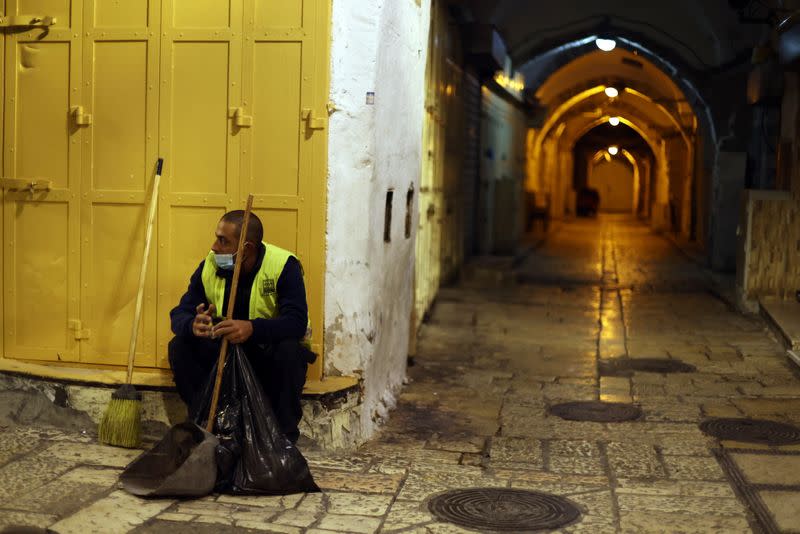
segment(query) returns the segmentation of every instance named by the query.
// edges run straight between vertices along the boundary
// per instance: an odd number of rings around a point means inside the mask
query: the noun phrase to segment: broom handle
[[[226,316],[226,320],[231,320],[233,316],[241,265],[243,247],[246,240],[246,235],[254,196],[250,194],[247,199],[243,223],[241,228],[234,269]],[[214,416],[217,408],[228,344],[228,340],[223,338],[218,359],[217,372],[206,429],[210,434],[213,430],[214,422]]]
[[[143,257],[140,272],[134,318],[129,347],[126,383],[131,385],[132,379],[138,331],[141,315],[144,289],[153,227],[155,217],[159,187],[163,163],[163,158],[158,158],[156,173],[154,179],[153,190],[148,215]]]

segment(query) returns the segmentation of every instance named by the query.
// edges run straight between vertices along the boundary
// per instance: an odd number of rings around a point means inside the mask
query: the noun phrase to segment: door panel
[[[169,369],[167,354],[167,345],[172,336],[169,315],[170,310],[177,305],[188,287],[191,275],[208,253],[213,242],[213,232],[219,220],[228,209],[224,207],[173,206],[169,211],[170,221],[168,230],[161,230],[167,234],[166,242],[170,243],[170,247],[163,247],[164,252],[160,257],[160,264],[170,265],[170,271],[159,271],[159,282],[163,289],[158,292],[159,317],[158,324],[158,346],[156,366]]]
[[[81,94],[81,74],[79,37],[81,30],[80,6],[66,1],[29,1],[7,1],[8,15],[29,14],[58,16],[58,24],[48,29],[36,28],[24,33],[5,32],[4,91],[4,145],[3,177],[26,181],[41,180],[50,182],[50,188],[38,186],[31,191],[4,180],[3,217],[4,357],[15,358],[71,361],[79,357],[76,339],[81,330],[79,310],[79,186],[81,129],[72,121],[71,108],[79,103]]]
[[[89,333],[81,342],[81,362],[126,365],[143,254],[147,207],[150,201],[157,153],[157,98],[159,49],[157,0],[130,0],[117,4],[101,0],[85,0],[83,53],[84,91],[83,106],[92,123],[85,127],[81,180],[81,324]],[[155,365],[156,288],[158,248],[152,243],[136,349],[135,364],[141,366]]]
[[[94,0],[93,19],[95,27],[112,28],[121,28],[144,27],[148,26],[148,13],[158,14],[158,9],[150,9],[148,0],[126,0],[122,2],[119,0]]]
[[[323,286],[324,266],[314,263],[311,244],[313,155],[316,146],[323,142],[327,123],[327,109],[316,95],[326,91],[322,78],[317,76],[315,59],[320,51],[319,19],[323,3],[315,0],[292,0],[281,2],[265,0],[252,0],[245,4],[246,38],[243,53],[243,78],[242,99],[245,112],[253,118],[252,127],[241,128],[242,144],[242,168],[241,197],[250,192],[254,194],[256,210],[264,225],[266,240],[295,253],[305,268],[309,309],[314,335],[311,348],[321,353],[322,312],[321,307]],[[322,375],[320,358],[309,370],[309,376],[317,378]],[[321,182],[314,187],[325,188]]]
[[[294,210],[264,209],[256,209],[254,211],[262,221],[265,233],[270,243],[290,251],[297,251],[300,244],[298,241],[298,211]]]
[[[148,58],[148,42],[124,41],[106,42],[94,42],[93,91],[92,112],[95,118],[92,128],[92,188],[97,190],[114,191],[145,191],[154,162],[148,160],[147,135],[155,135],[154,131],[148,132],[148,60],[157,61],[157,57]]]
[[[238,207],[240,172],[240,128],[234,127],[231,109],[241,105],[242,67],[242,0],[164,0],[162,4],[160,117],[159,152],[165,159],[162,202],[159,207],[159,249],[167,252],[159,256],[157,350],[156,365],[168,368],[167,345],[172,336],[169,314],[187,288],[190,276],[209,251],[218,219],[228,210]]]
[[[257,149],[252,152],[252,194],[297,196],[300,188],[300,136],[302,43],[259,42],[254,45],[254,79],[252,101],[253,115],[258,119],[253,128],[253,144]]]
[[[17,46],[16,62],[19,66],[17,78],[17,111],[20,122],[16,131],[16,169],[20,176],[36,178],[43,177],[53,181],[53,187],[66,188],[69,182],[69,137],[68,130],[71,126],[66,119],[69,103],[70,64],[71,42],[47,42],[41,43],[19,42]]]
[[[232,10],[241,15],[240,8],[237,1],[213,0],[171,0],[173,1],[166,4],[172,3],[171,18],[175,28],[207,28],[230,27],[232,20]]]
[[[258,28],[295,28],[303,26],[303,19],[304,3],[312,3],[299,0],[295,0],[278,2],[267,0],[256,0],[255,5],[255,26]]]
[[[30,202],[18,201],[16,207],[18,212],[13,223],[15,234],[11,243],[15,250],[6,268],[10,275],[7,279],[9,290],[8,300],[11,307],[8,311],[11,344],[18,357],[34,358],[44,349],[45,355],[63,351],[74,345],[67,338],[67,327],[70,316],[68,277],[69,273],[67,264],[69,235],[69,207],[67,203],[57,202]]]
[[[85,321],[91,329],[91,335],[82,346],[82,362],[126,365],[135,306],[144,240],[145,211],[140,203],[132,204],[119,203],[105,204],[95,202],[90,208],[91,225],[88,229],[93,254],[84,258],[87,264],[83,271],[90,274],[82,294],[85,304],[84,313]],[[137,346],[137,365],[153,365],[152,336],[141,336],[144,329],[153,330],[149,323],[153,320],[153,274],[151,269],[147,276],[150,284],[145,286],[145,296]]]
[[[173,50],[173,68],[171,114],[173,135],[170,162],[173,177],[171,184],[172,192],[188,192],[227,193],[227,156],[229,131],[228,122],[228,84],[231,50],[228,42],[175,42]]]

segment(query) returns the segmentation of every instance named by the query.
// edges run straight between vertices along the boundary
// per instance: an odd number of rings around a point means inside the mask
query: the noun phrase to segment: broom
[[[101,443],[117,446],[131,448],[136,447],[140,440],[141,408],[141,395],[131,383],[132,379],[136,344],[141,313],[143,296],[151,239],[163,162],[163,158],[159,158],[157,164],[148,216],[142,264],[140,272],[134,319],[129,347],[126,382],[115,391],[99,425],[99,439]]]
[[[254,199],[253,195],[249,194],[247,200],[237,250],[233,275],[226,313],[225,320],[233,319],[234,307],[236,298],[241,267],[241,260],[251,213]],[[223,337],[218,359],[215,382],[214,388],[212,392],[212,398],[206,428],[206,432],[213,433],[216,417],[216,411],[218,403],[228,346],[228,340]]]

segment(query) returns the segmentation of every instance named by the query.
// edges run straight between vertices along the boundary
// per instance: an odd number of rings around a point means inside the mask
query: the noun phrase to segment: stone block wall
[[[788,191],[774,192],[763,192],[749,191],[746,199],[745,216],[740,233],[743,245],[741,252],[744,256],[740,263],[739,288],[744,297],[751,300],[763,296],[776,296],[784,298],[794,298],[795,292],[800,289],[800,146],[798,124],[800,117],[800,83],[797,73],[786,73],[781,122],[781,145],[787,146],[789,162],[784,165],[785,179],[789,185]]]
[[[748,261],[746,267],[749,272],[747,292],[749,298],[753,298],[764,295],[772,295],[787,298],[793,298],[795,291],[800,289],[800,199],[795,197],[783,200],[769,199],[752,201],[751,241]]]

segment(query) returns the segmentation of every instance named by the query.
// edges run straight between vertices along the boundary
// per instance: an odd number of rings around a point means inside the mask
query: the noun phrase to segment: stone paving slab
[[[731,453],[730,456],[744,475],[747,482],[751,484],[794,486],[800,487],[800,455],[778,455],[735,453]]]
[[[797,525],[800,525],[800,492],[794,491],[763,491],[758,493],[770,513],[771,513],[779,529],[786,532],[799,530]]]
[[[740,516],[731,517],[707,516],[700,516],[691,514],[675,513],[669,513],[649,510],[638,512],[625,512],[620,515],[620,532],[625,534],[656,533],[674,533],[697,534],[717,533],[734,534],[749,534],[753,532],[745,518]]]
[[[144,523],[171,505],[174,501],[165,499],[161,500],[144,500],[130,495],[122,491],[116,491],[72,515],[54,524],[50,528],[61,534],[82,534],[88,532],[102,532],[110,534],[125,533]]]

